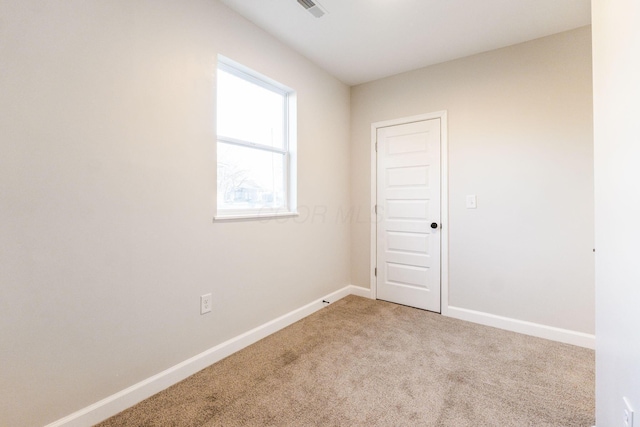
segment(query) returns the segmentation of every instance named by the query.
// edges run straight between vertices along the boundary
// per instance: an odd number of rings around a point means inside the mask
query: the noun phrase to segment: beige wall
[[[0,402],[0,426],[40,426],[76,411],[237,335],[349,284],[349,223],[332,219],[349,204],[349,88],[214,0],[169,1],[25,0],[0,2]],[[299,202],[303,215],[298,220],[212,223],[215,182],[215,65],[218,52],[298,91]],[[213,293],[213,314],[199,315],[199,295]],[[307,208],[326,214],[310,219]]]
[[[370,127],[373,122],[444,110],[448,110],[449,154],[449,245],[450,266],[449,305],[585,333],[594,333],[593,186],[593,149],[590,28],[586,27],[556,35],[387,78],[351,88],[352,197],[355,208],[366,212],[370,202]],[[352,283],[368,287],[370,270],[370,223],[358,220],[352,226]],[[477,195],[478,209],[465,209],[465,195]]]
[[[597,326],[596,357],[596,419],[598,427],[623,426],[623,397],[627,398],[635,412],[634,426],[640,425],[640,271],[638,267],[640,256],[640,199],[638,187],[640,180],[640,119],[640,86],[637,79],[640,74],[640,5],[636,0],[594,0],[592,4],[593,22],[595,175],[596,253],[596,322]]]
[[[593,234],[590,31],[586,28],[435,66],[350,89],[214,0],[167,1],[26,0],[10,2],[0,0],[0,301],[0,425],[31,426],[52,422],[349,283],[369,287],[369,136],[371,122],[446,109],[449,113],[450,185],[450,288],[451,305],[584,332],[593,333]],[[215,179],[215,59],[219,52],[298,91],[299,204],[302,216],[295,220],[212,223]],[[199,295],[213,293],[213,314],[199,316]],[[464,210],[464,195],[478,195],[478,210]]]

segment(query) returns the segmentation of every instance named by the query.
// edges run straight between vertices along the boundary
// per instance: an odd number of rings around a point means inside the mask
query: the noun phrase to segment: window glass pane
[[[257,149],[218,142],[217,186],[217,197],[218,209],[277,209],[286,207],[284,177],[284,155]]]
[[[220,69],[218,69],[217,103],[217,131],[218,135],[279,148],[284,148],[284,115],[285,97],[281,94],[272,91]]]

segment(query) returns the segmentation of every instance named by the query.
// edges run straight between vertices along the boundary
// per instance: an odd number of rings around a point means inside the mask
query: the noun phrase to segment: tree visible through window
[[[219,59],[217,71],[217,208],[218,216],[246,216],[290,213],[295,210],[295,160],[292,146],[295,139],[292,128],[294,109],[292,100],[293,92],[283,86],[226,59]]]

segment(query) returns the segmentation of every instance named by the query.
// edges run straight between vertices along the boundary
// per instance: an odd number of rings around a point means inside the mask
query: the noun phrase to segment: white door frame
[[[372,215],[370,234],[371,260],[370,279],[371,299],[377,299],[377,283],[375,273],[377,265],[377,215],[374,208],[377,203],[377,155],[376,148],[378,128],[386,127],[439,118],[441,127],[441,216],[441,315],[448,315],[448,279],[449,275],[448,264],[448,186],[448,153],[447,110],[396,119],[372,123],[371,128],[371,202],[370,211]]]

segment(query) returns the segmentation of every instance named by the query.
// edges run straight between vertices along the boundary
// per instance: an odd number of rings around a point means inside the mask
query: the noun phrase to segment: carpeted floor
[[[562,426],[591,427],[595,422],[594,369],[594,351],[473,324],[394,304],[349,296],[271,336],[209,367],[178,384],[101,423],[99,427],[150,426],[467,426],[525,427]]]

